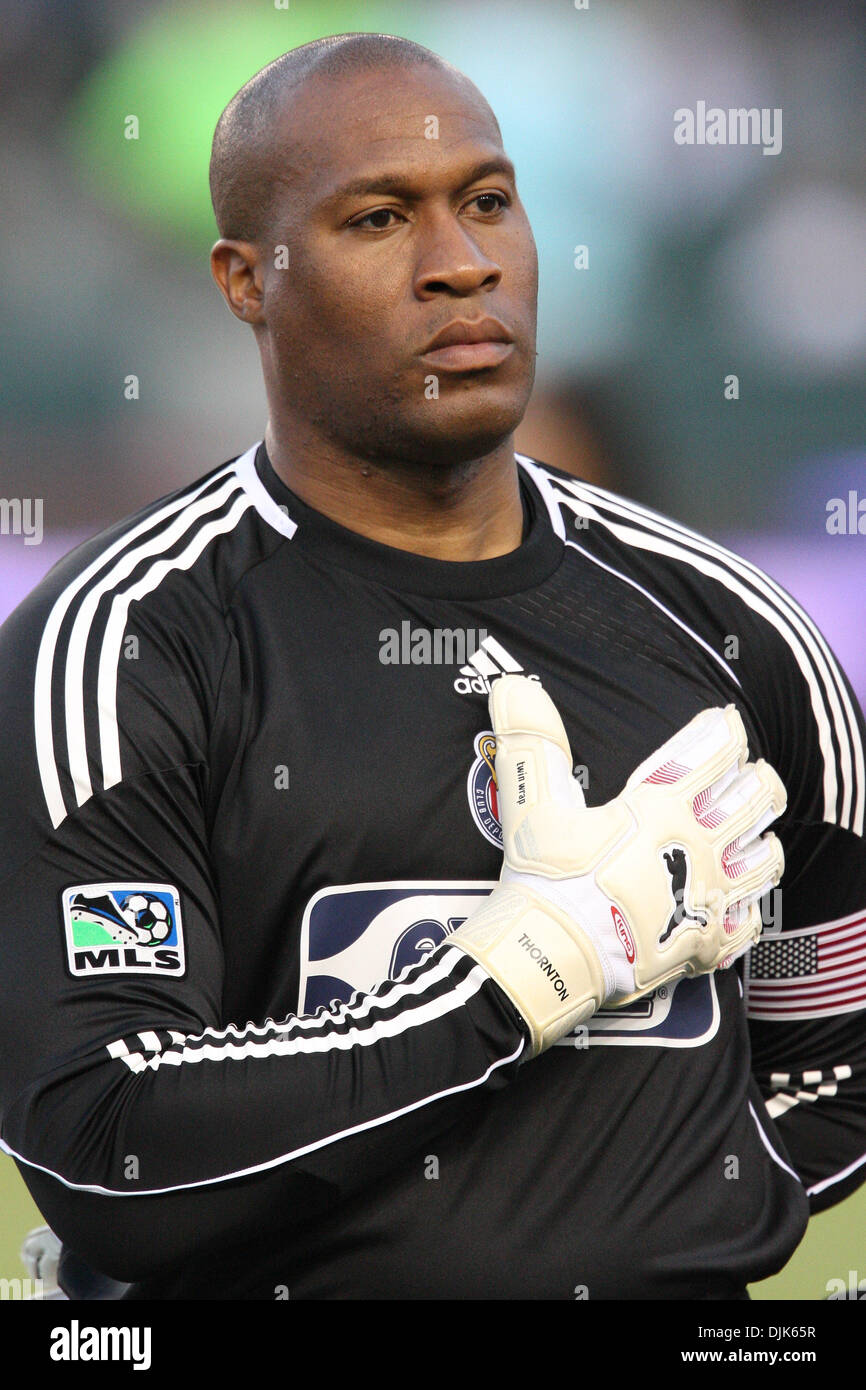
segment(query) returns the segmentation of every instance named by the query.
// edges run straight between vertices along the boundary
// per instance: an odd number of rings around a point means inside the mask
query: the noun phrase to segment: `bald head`
[[[291,100],[308,83],[323,77],[333,79],[395,67],[403,70],[424,67],[449,75],[481,97],[469,80],[448,62],[421,45],[402,37],[372,33],[353,33],[317,39],[278,57],[249,80],[227,105],[216,126],[210,164],[210,190],[220,237],[255,243],[267,237],[276,189],[275,174],[279,158],[281,170],[285,168],[285,151],[278,150],[280,120],[291,108]]]
[[[524,412],[534,378],[537,257],[528,218],[517,194],[516,175],[489,104],[470,80],[432,52],[401,38],[364,34],[337,36],[291,51],[258,73],[229,104],[217,128],[210,176],[221,237],[211,250],[211,273],[232,314],[252,328],[261,358],[269,409],[269,439],[291,441],[292,456],[314,462],[326,454],[400,470],[452,468],[475,462],[503,444]],[[493,319],[493,338],[473,354],[468,344],[429,346],[446,329],[453,336],[456,321]],[[431,409],[431,377],[440,384]]]

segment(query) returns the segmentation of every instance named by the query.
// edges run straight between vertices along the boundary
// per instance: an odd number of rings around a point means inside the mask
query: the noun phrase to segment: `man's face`
[[[348,451],[372,460],[451,464],[478,457],[499,445],[520,422],[533,389],[538,261],[532,233],[490,110],[470,85],[432,68],[387,68],[338,80],[315,78],[288,105],[277,140],[275,214],[263,252],[263,323],[259,340],[268,373],[284,404]],[[425,352],[434,336],[450,324],[496,318],[512,341],[485,348]],[[288,246],[288,269],[275,268],[273,246]]]

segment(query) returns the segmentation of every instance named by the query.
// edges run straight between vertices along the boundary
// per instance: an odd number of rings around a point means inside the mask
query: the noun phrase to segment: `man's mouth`
[[[434,349],[423,354],[423,359],[440,370],[453,371],[463,371],[497,367],[513,352],[514,343],[491,340],[471,343],[464,342]]]
[[[494,318],[487,317],[473,320],[457,320],[447,325],[436,334],[421,356],[438,370],[463,371],[497,367],[514,351],[514,343],[510,333],[500,321]]]

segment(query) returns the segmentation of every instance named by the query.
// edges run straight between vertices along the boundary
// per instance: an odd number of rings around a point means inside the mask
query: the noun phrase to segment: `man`
[[[68,1247],[99,1272],[132,1283],[129,1297],[370,1298],[742,1297],[747,1284],[785,1263],[813,1210],[849,1193],[864,1175],[863,717],[827,646],[794,602],[754,568],[674,523],[514,454],[513,435],[531,393],[535,352],[536,252],[496,123],[481,95],[457,72],[414,43],[371,34],[327,39],[285,55],[244,87],[221,116],[210,171],[220,239],[212,252],[216,280],[232,312],[255,333],[270,410],[263,443],[96,539],[61,563],[3,629],[2,1135],[40,1207]],[[777,896],[763,897],[767,939],[742,956],[762,924],[756,903],[787,861],[783,923]]]

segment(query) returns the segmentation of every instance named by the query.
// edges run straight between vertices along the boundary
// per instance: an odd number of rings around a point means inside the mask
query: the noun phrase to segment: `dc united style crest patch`
[[[470,809],[475,823],[486,839],[501,849],[503,845],[503,835],[500,821],[495,773],[495,737],[492,731],[486,731],[476,736],[474,745],[475,759],[470,769],[467,782],[467,791]]]
[[[175,887],[163,884],[142,884],[137,882],[88,884],[69,887],[62,893],[62,913],[68,970],[76,977],[122,973],[183,975],[186,968],[179,895]]]

